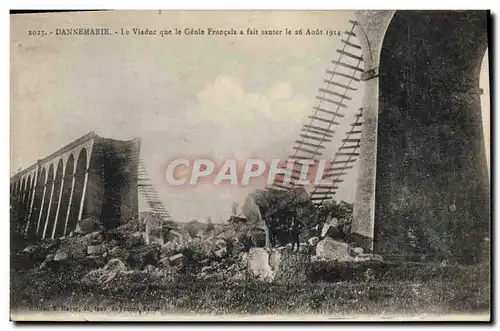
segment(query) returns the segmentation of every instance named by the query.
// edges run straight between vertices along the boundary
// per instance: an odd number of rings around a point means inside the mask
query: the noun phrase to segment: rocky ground
[[[221,226],[200,236],[193,237],[185,230],[171,230],[166,238],[155,237],[153,233],[145,234],[139,223],[130,222],[111,232],[106,232],[94,224],[82,224],[72,237],[55,240],[48,240],[13,251],[11,258],[11,308],[17,310],[86,310],[190,312],[216,314],[238,313],[253,314],[287,313],[300,314],[337,314],[341,313],[378,314],[403,313],[419,314],[423,312],[444,313],[464,312],[469,313],[489,311],[489,266],[483,264],[470,266],[438,262],[386,262],[378,255],[364,253],[361,248],[334,239],[325,232],[302,243],[300,251],[294,253],[289,246],[272,249],[251,247],[246,230],[233,225]]]

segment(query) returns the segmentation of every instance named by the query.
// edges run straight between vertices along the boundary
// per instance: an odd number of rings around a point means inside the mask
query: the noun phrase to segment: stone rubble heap
[[[169,279],[186,268],[197,280],[209,280],[239,283],[250,277],[268,282],[306,279],[309,265],[317,261],[338,261],[361,262],[374,260],[383,261],[380,256],[373,254],[366,254],[363,249],[335,239],[335,221],[325,224],[321,235],[311,237],[301,244],[299,252],[292,252],[291,245],[275,248],[251,247],[251,231],[244,226],[222,225],[215,230],[193,237],[184,229],[171,229],[163,236],[157,228],[163,226],[157,221],[144,229],[138,221],[131,221],[112,231],[105,231],[100,223],[92,219],[81,221],[76,232],[69,237],[53,240],[44,240],[37,244],[26,247],[21,254],[31,261],[35,261],[39,270],[61,267],[68,263],[83,263],[92,269],[80,280],[84,284],[92,284],[107,288],[118,282],[122,282],[135,277],[139,279],[147,275],[161,281]]]

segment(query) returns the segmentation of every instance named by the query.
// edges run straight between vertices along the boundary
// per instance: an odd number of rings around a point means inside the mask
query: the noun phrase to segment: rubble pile
[[[158,230],[159,222],[150,222],[149,226],[133,220],[111,231],[105,231],[99,221],[93,218],[84,220],[78,224],[77,229],[70,236],[59,239],[46,239],[26,247],[17,254],[25,260],[32,263],[23,265],[27,268],[34,268],[41,271],[47,271],[66,268],[71,264],[85,265],[89,270],[81,280],[82,285],[97,286],[107,290],[118,285],[121,287],[136,278],[148,278],[160,283],[171,281],[173,276],[188,270],[193,277],[200,280],[212,279],[238,282],[246,278],[246,255],[248,239],[246,229],[229,226],[216,226],[208,232],[204,232],[197,236],[191,236],[189,232],[183,229],[169,229],[166,233]]]
[[[20,254],[39,270],[50,270],[56,268],[64,268],[69,264],[77,264],[88,267],[88,271],[81,279],[81,284],[88,286],[96,286],[103,289],[124,288],[133,281],[145,282],[147,281],[162,285],[172,282],[176,275],[186,275],[200,281],[221,281],[237,284],[251,278],[267,282],[289,282],[306,281],[313,265],[327,261],[361,263],[369,261],[382,261],[382,257],[364,252],[362,248],[343,240],[343,223],[334,218],[327,221],[320,232],[309,232],[316,235],[304,239],[296,252],[290,245],[272,248],[266,247],[263,238],[255,238],[263,233],[256,234],[254,224],[235,224],[215,225],[204,231],[189,231],[185,229],[167,227],[156,219],[150,217],[144,222],[133,219],[113,230],[106,230],[98,219],[93,218],[80,221],[77,228],[68,238],[42,240],[37,244],[26,246]]]

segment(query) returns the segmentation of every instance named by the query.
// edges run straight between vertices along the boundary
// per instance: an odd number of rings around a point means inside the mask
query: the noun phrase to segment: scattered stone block
[[[327,260],[331,260],[344,261],[353,260],[349,253],[349,246],[345,243],[336,241],[329,237],[326,237],[317,244],[316,249],[316,256],[319,258],[323,258]]]
[[[41,250],[40,246],[36,245],[30,245],[25,248],[24,248],[22,252],[28,254],[32,256],[36,255]]]
[[[265,248],[255,247],[250,249],[247,260],[248,264],[248,269],[251,274],[261,280],[269,282],[273,280],[275,274],[271,267],[269,263],[269,253]]]
[[[164,241],[164,233],[163,220],[157,217],[153,216],[148,216],[145,221],[145,230],[144,235],[145,243],[149,245],[149,244],[156,243],[163,245]]]
[[[321,234],[321,238],[323,238],[327,236],[335,236],[339,230],[338,229],[340,224],[338,219],[334,217],[333,218],[329,216],[324,224],[322,228]]]
[[[53,257],[53,261],[57,261],[60,262],[68,260],[69,256],[67,252],[62,250],[58,250],[54,256]]]
[[[174,255],[170,257],[169,258],[170,264],[173,265],[182,265],[185,259],[185,256],[181,253]]]
[[[90,255],[101,255],[106,252],[105,251],[104,245],[100,244],[98,245],[89,245],[87,248],[87,254]]]
[[[282,257],[283,254],[281,250],[273,249],[272,249],[269,255],[269,264],[272,270],[276,271],[279,267]]]

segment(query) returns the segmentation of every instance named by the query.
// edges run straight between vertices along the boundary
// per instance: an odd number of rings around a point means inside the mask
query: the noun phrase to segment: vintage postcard
[[[12,321],[216,321],[290,321],[295,320],[354,321],[490,321],[491,298],[490,259],[490,172],[489,11],[440,11],[158,11],[90,11],[11,13],[10,252],[10,315]]]

